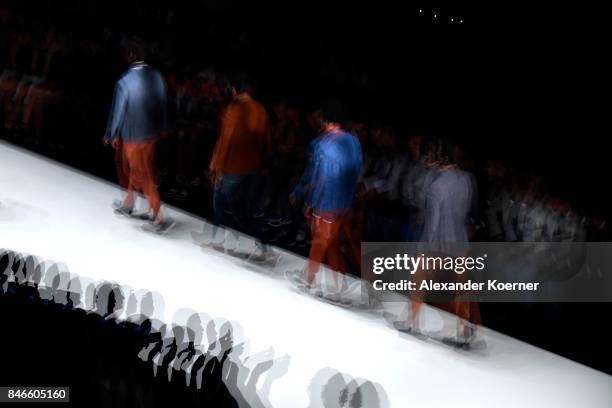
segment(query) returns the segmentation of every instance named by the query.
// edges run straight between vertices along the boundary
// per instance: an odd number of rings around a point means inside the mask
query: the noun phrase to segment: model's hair
[[[339,123],[343,123],[347,120],[346,113],[347,113],[346,108],[342,103],[336,100],[325,100],[321,105],[320,111],[325,121],[330,122]]]
[[[427,150],[427,161],[431,163],[435,163],[440,166],[458,164],[459,154],[459,149],[456,143],[454,143],[448,139],[442,138],[438,138],[430,141]]]
[[[232,87],[235,89],[236,93],[242,93],[246,92],[249,93],[253,93],[255,88],[254,84],[250,77],[245,73],[238,73],[232,78],[231,83]]]
[[[147,47],[145,43],[141,38],[137,37],[130,37],[123,45],[123,50],[125,58],[131,58],[136,61],[142,60],[146,59],[147,55]]]

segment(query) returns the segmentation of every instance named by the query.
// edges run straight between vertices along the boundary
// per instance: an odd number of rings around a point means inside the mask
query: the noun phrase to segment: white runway
[[[251,354],[273,347],[275,357],[290,356],[287,373],[273,382],[265,405],[276,407],[321,407],[318,396],[308,392],[316,373],[326,367],[379,384],[383,388],[392,407],[484,407],[610,408],[612,404],[612,377],[553,354],[484,328],[480,335],[487,348],[470,352],[459,352],[436,343],[419,340],[393,331],[383,317],[368,312],[338,308],[293,292],[282,276],[282,270],[302,268],[303,259],[285,253],[273,272],[193,244],[188,232],[202,229],[203,220],[178,211],[168,210],[179,223],[168,237],[155,236],[141,230],[138,222],[118,217],[111,212],[110,203],[121,195],[116,186],[31,154],[0,141],[0,246],[65,263],[70,271],[99,281],[108,280],[161,293],[165,301],[165,318],[168,322],[179,308],[189,308],[241,324]],[[430,330],[439,330],[445,316],[429,307],[426,317]],[[389,304],[390,312],[398,312],[402,304]],[[450,320],[445,326],[451,332],[454,327]]]

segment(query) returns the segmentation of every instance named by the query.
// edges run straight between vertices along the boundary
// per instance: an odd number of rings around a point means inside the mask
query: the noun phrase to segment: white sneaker
[[[159,220],[142,225],[141,228],[146,231],[154,233],[160,235],[164,235],[168,233],[176,224],[175,220],[168,218],[160,221]]]
[[[194,243],[201,246],[209,246],[212,242],[211,238],[208,233],[207,235],[205,232],[191,231],[191,237]]]
[[[344,296],[343,292],[326,292],[328,293],[323,293],[323,298],[328,302],[332,304],[337,306],[348,307],[352,306],[352,301],[351,303],[350,299],[345,296]]]
[[[225,231],[223,244],[222,244],[225,249],[225,252],[232,253],[233,253],[237,252],[239,245],[239,236],[235,233],[231,231],[227,228]]]
[[[378,311],[382,310],[382,304],[375,294],[377,293],[369,282],[359,281],[360,287],[360,294],[358,295],[360,300],[359,306],[364,308],[368,308],[373,310]],[[352,290],[353,286],[352,284],[349,290]]]
[[[304,270],[300,270],[296,269],[297,270],[286,270],[284,274],[287,281],[288,281],[293,284],[307,286],[308,284],[306,277],[306,273]]]
[[[272,249],[267,247],[262,247],[257,244],[254,250],[249,256],[248,261],[259,263],[263,263],[275,259],[277,255]]]

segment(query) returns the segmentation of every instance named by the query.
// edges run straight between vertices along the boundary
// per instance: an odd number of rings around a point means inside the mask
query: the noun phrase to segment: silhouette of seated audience
[[[171,322],[163,322],[164,301],[158,293],[138,290],[113,282],[98,282],[70,273],[66,265],[3,249],[0,253],[0,317],[3,327],[9,327],[10,336],[0,336],[0,350],[9,350],[18,343],[21,350],[37,350],[33,352],[20,353],[14,364],[2,365],[10,369],[0,370],[0,382],[32,382],[71,387],[70,401],[96,407],[170,406],[270,407],[269,395],[273,382],[287,372],[291,358],[286,355],[275,358],[273,348],[249,355],[249,344],[239,324],[188,309],[179,309]]]

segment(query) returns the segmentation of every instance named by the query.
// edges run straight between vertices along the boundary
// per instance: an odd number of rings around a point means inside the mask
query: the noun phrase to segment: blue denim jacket
[[[135,63],[124,73],[115,86],[114,95],[105,135],[105,139],[121,138],[127,142],[135,142],[156,139],[161,133],[166,131],[166,97],[166,86],[160,73],[144,63]]]
[[[360,144],[356,136],[342,130],[333,130],[324,132],[311,142],[309,148],[309,159],[304,173],[293,192],[294,197],[301,198],[306,194],[306,204],[316,211],[339,211],[346,210],[352,205],[362,170],[362,153]]]

